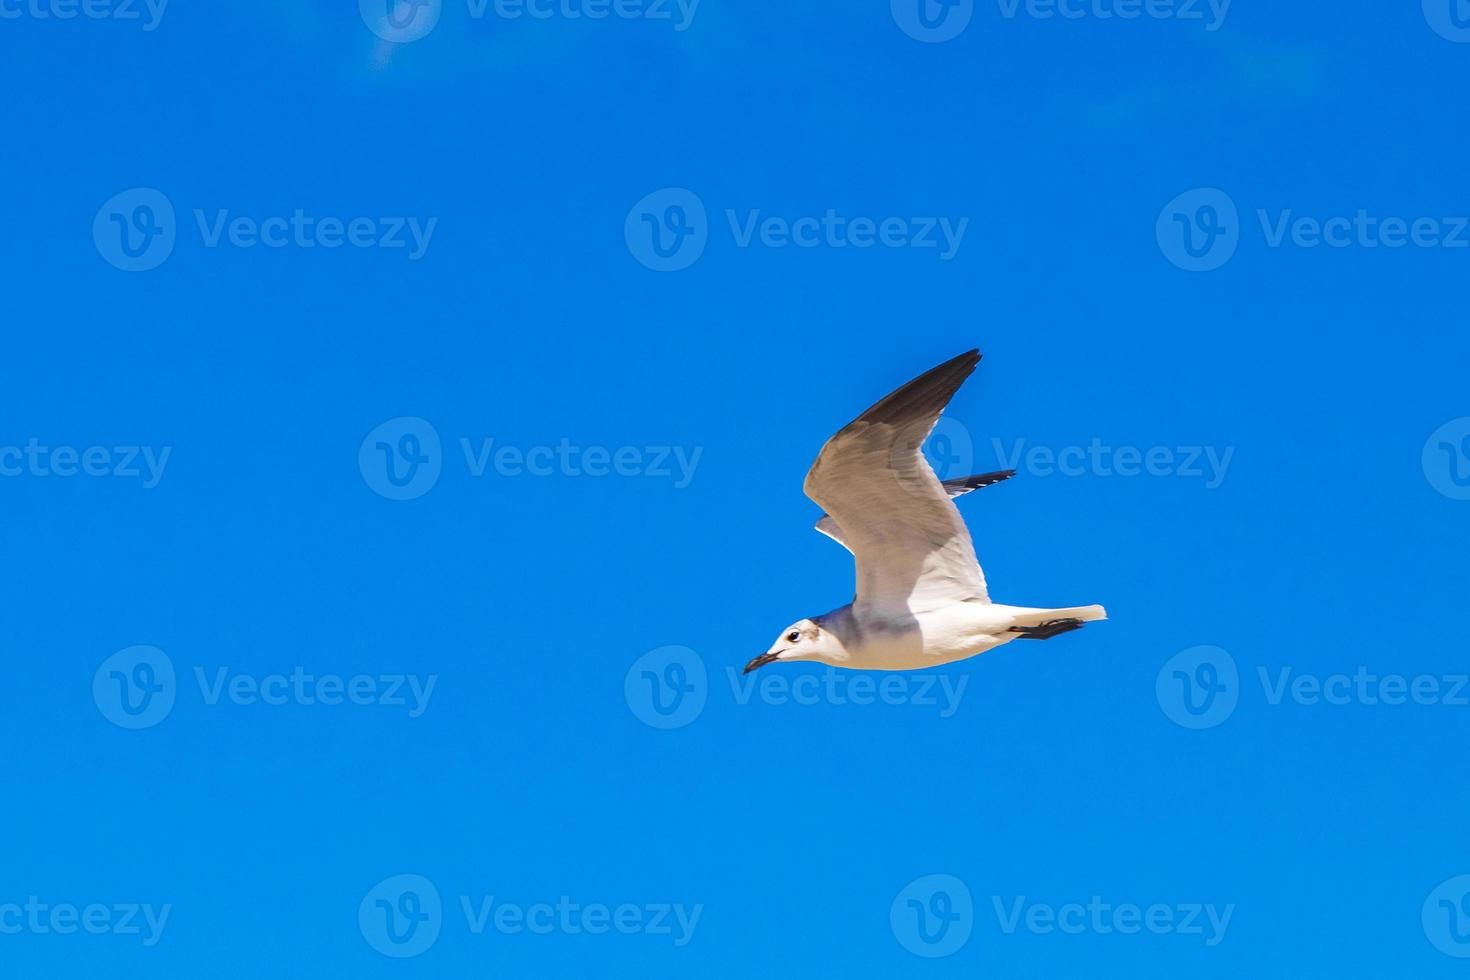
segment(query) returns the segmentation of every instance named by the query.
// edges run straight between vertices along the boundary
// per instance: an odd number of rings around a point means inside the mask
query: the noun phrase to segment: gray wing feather
[[[1016,470],[1009,469],[972,475],[942,482],[942,487],[951,499],[957,498],[977,489],[994,485],[1015,476]],[[846,548],[847,544],[837,523],[830,515],[823,514],[813,528]]]
[[[945,489],[920,450],[946,405],[981,359],[974,349],[937,366],[882,399],[828,440],[806,476],[804,492],[836,522],[857,566],[857,604],[910,608],[970,599],[989,599],[967,528]]]

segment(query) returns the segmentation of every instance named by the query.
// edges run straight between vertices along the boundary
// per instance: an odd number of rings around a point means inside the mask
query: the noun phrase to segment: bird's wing
[[[1016,470],[1010,469],[973,475],[956,479],[943,481],[942,486],[947,495],[953,499],[977,489],[993,485],[1015,476]],[[847,549],[847,543],[837,522],[829,515],[823,514],[813,527]]]
[[[948,401],[981,360],[978,351],[972,350],[928,371],[876,403],[827,442],[806,476],[804,492],[835,521],[855,558],[857,573],[856,605],[914,611],[965,599],[988,601],[985,581],[961,516],[920,450]]]

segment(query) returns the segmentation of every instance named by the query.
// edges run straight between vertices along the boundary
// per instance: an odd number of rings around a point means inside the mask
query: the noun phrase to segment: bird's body
[[[1073,619],[1079,622],[1106,619],[1104,608],[1097,605],[1062,609],[1040,609],[981,602],[961,602],[895,615],[879,610],[864,610],[851,604],[811,619],[837,642],[841,650],[832,649],[821,660],[832,665],[865,670],[912,670],[932,667],[972,657],[1025,635],[1014,628],[1037,628],[1048,622]]]
[[[746,665],[746,672],[772,662],[806,660],[854,669],[905,670],[937,666],[975,655],[1015,639],[1045,639],[1107,617],[1101,605],[1044,609],[992,603],[966,527],[951,498],[1010,477],[1010,470],[941,483],[920,450],[946,404],[981,359],[973,350],[935,368],[882,399],[829,440],[808,472],[804,487],[808,496],[827,511],[816,527],[854,553],[858,593],[852,603],[831,612],[799,621],[787,629],[772,648]]]

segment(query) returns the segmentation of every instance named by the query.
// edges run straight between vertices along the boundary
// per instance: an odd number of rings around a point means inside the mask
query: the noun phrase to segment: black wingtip
[[[959,366],[963,366],[971,371],[984,358],[978,348],[973,348],[952,359],[950,363]]]
[[[883,421],[893,423],[920,418],[937,418],[958,389],[973,372],[982,357],[978,349],[971,349],[932,368],[902,386],[871,406],[852,423]]]
[[[972,475],[960,478],[942,481],[944,489],[953,498],[981,488],[994,485],[1009,479],[1015,475],[1017,471],[1012,469]]]

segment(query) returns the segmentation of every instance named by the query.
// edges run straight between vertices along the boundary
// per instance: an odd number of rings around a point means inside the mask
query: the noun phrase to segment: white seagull
[[[951,498],[1010,477],[1015,471],[989,473],[941,483],[920,451],[948,402],[981,360],[974,349],[928,371],[876,403],[826,443],[805,478],[804,493],[826,511],[815,527],[854,553],[857,581],[856,596],[850,604],[825,614],[797,621],[784,631],[770,649],[745,665],[746,673],[773,662],[812,661],[853,669],[902,670],[930,667],[970,657],[1015,639],[1047,639],[1107,617],[1103,607],[1031,608],[992,603],[964,521]]]

